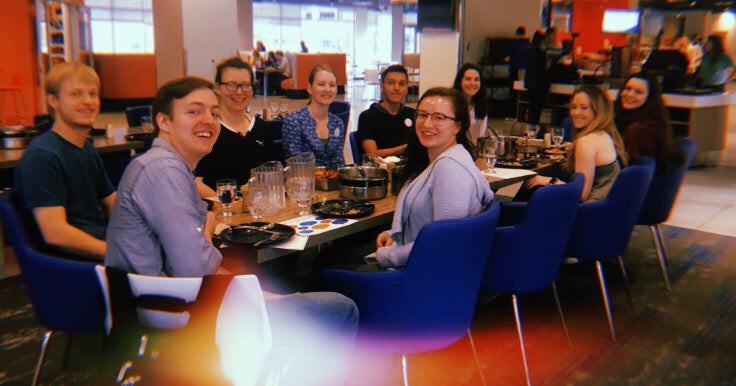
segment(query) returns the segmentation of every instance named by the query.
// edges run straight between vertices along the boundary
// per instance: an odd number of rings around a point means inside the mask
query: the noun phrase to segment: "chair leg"
[[[521,323],[519,314],[517,298],[516,294],[512,294],[512,302],[517,330],[518,335],[520,344],[527,385],[531,386],[531,384],[528,366],[523,335]]]
[[[668,275],[668,264],[666,251],[664,241],[662,237],[660,229],[657,223],[654,225],[649,227],[651,232],[655,247],[662,275],[666,290],[669,291],[671,290],[670,283]]]
[[[609,330],[613,341],[615,342],[616,338],[613,319],[606,286],[602,265],[600,261],[596,260],[596,267],[602,298],[603,300],[609,327]]]
[[[620,270],[624,280],[625,289],[631,306],[633,309],[634,305],[634,302],[629,283],[628,278],[623,260],[621,256],[618,256],[617,258]]]
[[[559,298],[555,282],[552,282],[551,287],[556,304],[561,320],[564,331],[569,348],[572,348],[571,341],[569,333],[564,315]]]
[[[403,376],[404,386],[408,386],[409,385],[408,380],[407,361],[406,355],[404,354],[403,353],[401,357],[402,361],[402,368]]]
[[[49,340],[54,331],[48,330],[44,335],[41,344],[41,349],[39,357],[36,366],[31,386],[37,386],[42,366],[47,349]]]
[[[467,331],[468,335],[470,344],[473,351],[473,352],[478,370],[480,375],[481,383],[484,386],[486,385],[486,382],[484,376],[479,359],[472,334],[472,333],[469,327]]]

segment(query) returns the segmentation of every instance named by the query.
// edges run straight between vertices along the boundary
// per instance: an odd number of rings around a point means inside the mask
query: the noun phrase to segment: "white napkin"
[[[496,167],[495,172],[483,171],[484,175],[499,179],[508,179],[513,178],[530,175],[536,175],[537,172],[530,170],[524,169],[520,169],[506,168]]]

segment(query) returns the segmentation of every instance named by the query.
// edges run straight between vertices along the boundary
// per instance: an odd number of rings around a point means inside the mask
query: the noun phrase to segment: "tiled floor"
[[[736,175],[736,106],[731,106],[727,147],[719,164],[690,170],[686,176],[678,199],[667,224],[674,226],[736,237]],[[337,98],[350,101],[352,105],[349,126],[350,131],[357,129],[357,118],[360,112],[368,108],[372,100],[363,98],[363,87],[348,87],[346,94]],[[304,107],[308,100],[297,100],[271,96],[267,97],[255,97],[251,105],[251,111],[258,113],[263,111],[264,107],[270,107],[272,103],[284,104],[291,111]],[[126,126],[125,115],[119,112],[100,114],[97,127],[102,127],[109,122],[117,126]],[[0,278],[18,274],[18,269],[11,257],[4,260],[0,259]],[[490,121],[490,126],[502,128],[510,124],[507,120]],[[731,92],[736,91],[736,84],[731,83]],[[349,151],[347,151],[346,162],[350,162]]]

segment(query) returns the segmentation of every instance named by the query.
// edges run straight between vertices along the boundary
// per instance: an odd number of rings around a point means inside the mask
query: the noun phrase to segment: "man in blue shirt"
[[[219,134],[219,101],[213,84],[201,78],[187,77],[168,82],[159,89],[153,101],[154,139],[151,149],[131,162],[122,177],[108,230],[108,244],[105,264],[127,271],[145,275],[198,277],[216,273],[230,273],[221,267],[222,255],[212,242],[216,218],[200,198],[194,180],[193,171],[200,159],[210,152]],[[285,374],[287,384],[313,385],[331,384],[349,356],[357,331],[358,312],[354,302],[342,295],[328,291],[287,295],[264,294],[274,340],[272,354],[278,364],[291,363]],[[330,363],[329,371],[317,367],[324,363]]]
[[[55,65],[47,75],[46,84],[47,103],[54,112],[55,122],[50,130],[34,139],[25,151],[15,170],[14,195],[29,216],[34,219],[44,243],[44,249],[52,253],[102,260],[105,253],[105,221],[102,210],[110,212],[115,199],[115,191],[105,171],[100,155],[88,139],[88,134],[98,115],[100,106],[99,91],[100,81],[93,69],[80,63],[68,62]]]

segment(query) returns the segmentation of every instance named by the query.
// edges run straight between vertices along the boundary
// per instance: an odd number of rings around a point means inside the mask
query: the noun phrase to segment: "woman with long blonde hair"
[[[573,92],[570,104],[570,114],[575,132],[574,139],[566,160],[565,169],[571,173],[582,173],[585,177],[585,182],[581,197],[582,202],[601,200],[605,199],[621,169],[627,165],[627,158],[622,139],[614,124],[612,104],[607,91],[593,85],[582,85]],[[533,189],[544,185],[565,183],[554,177],[536,176],[525,183],[525,188]]]

